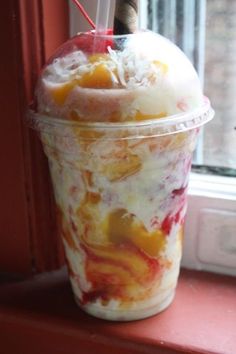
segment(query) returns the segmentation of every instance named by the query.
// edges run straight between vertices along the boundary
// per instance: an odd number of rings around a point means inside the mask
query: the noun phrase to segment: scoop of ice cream
[[[193,110],[201,106],[203,102],[203,97],[200,82],[193,66],[181,50],[168,40],[161,36],[152,32],[147,31],[124,36],[114,37],[110,35],[98,36],[92,32],[79,34],[61,47],[49,61],[43,70],[37,86],[36,95],[38,112],[53,117],[81,121],[113,122],[126,121],[136,121],[159,118]]]

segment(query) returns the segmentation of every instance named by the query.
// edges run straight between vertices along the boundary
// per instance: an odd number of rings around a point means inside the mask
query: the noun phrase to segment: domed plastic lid
[[[109,122],[113,123],[136,122],[170,117],[177,114],[183,114],[194,111],[204,106],[204,100],[199,79],[191,63],[181,50],[167,39],[155,33],[148,31],[144,31],[133,34],[114,36],[110,33],[103,35],[99,35],[92,31],[85,33],[80,33],[60,47],[45,66],[39,79],[36,92],[37,112],[43,116],[79,122]]]

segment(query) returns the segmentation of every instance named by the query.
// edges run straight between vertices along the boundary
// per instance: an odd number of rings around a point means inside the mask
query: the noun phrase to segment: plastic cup
[[[110,320],[128,321],[148,317],[165,309],[173,300],[180,267],[184,219],[186,211],[186,195],[192,155],[200,127],[212,118],[213,113],[208,100],[203,98],[200,82],[194,69],[184,54],[175,46],[164,38],[151,32],[140,32],[135,34],[118,36],[90,32],[79,34],[64,44],[49,61],[41,73],[36,91],[37,101],[37,113],[31,112],[31,122],[38,131],[48,158],[57,208],[58,221],[67,260],[69,274],[76,301],[82,309],[94,316]]]
[[[127,123],[85,123],[53,118],[37,113],[31,112],[31,121],[35,129],[39,131],[44,150],[48,158],[56,202],[59,227],[65,250],[69,274],[75,298],[80,307],[93,316],[109,320],[122,321],[142,319],[158,313],[166,308],[173,300],[179,272],[183,237],[183,227],[186,210],[186,195],[192,156],[200,126],[211,120],[213,113],[209,103],[206,99],[203,106],[193,111],[155,120]]]

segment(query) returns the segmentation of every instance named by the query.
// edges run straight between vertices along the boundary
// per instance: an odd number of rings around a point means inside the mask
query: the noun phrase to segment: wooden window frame
[[[35,86],[39,72],[47,59],[57,47],[69,37],[69,25],[68,2],[64,0],[8,0],[1,5],[2,17],[0,23],[1,43],[3,50],[3,55],[1,59],[1,76],[3,84],[0,89],[2,117],[2,126],[0,132],[0,164],[4,167],[0,184],[2,200],[1,204],[0,233],[0,273],[13,273],[23,275],[27,275],[37,272],[49,271],[60,267],[64,262],[64,257],[61,242],[58,236],[56,226],[53,196],[47,161],[36,133],[26,125],[26,116],[27,108],[32,99]]]

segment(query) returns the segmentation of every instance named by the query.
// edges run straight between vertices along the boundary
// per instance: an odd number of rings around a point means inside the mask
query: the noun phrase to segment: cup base
[[[153,305],[153,304],[149,307],[140,309],[130,310],[125,309],[121,310],[101,309],[95,304],[89,304],[85,306],[82,306],[78,298],[75,295],[75,300],[77,304],[82,310],[91,315],[97,318],[113,321],[131,321],[144,319],[155,315],[161,312],[167,308],[172,302],[174,298],[175,294],[175,288],[168,293],[168,294],[162,301],[157,304]]]

